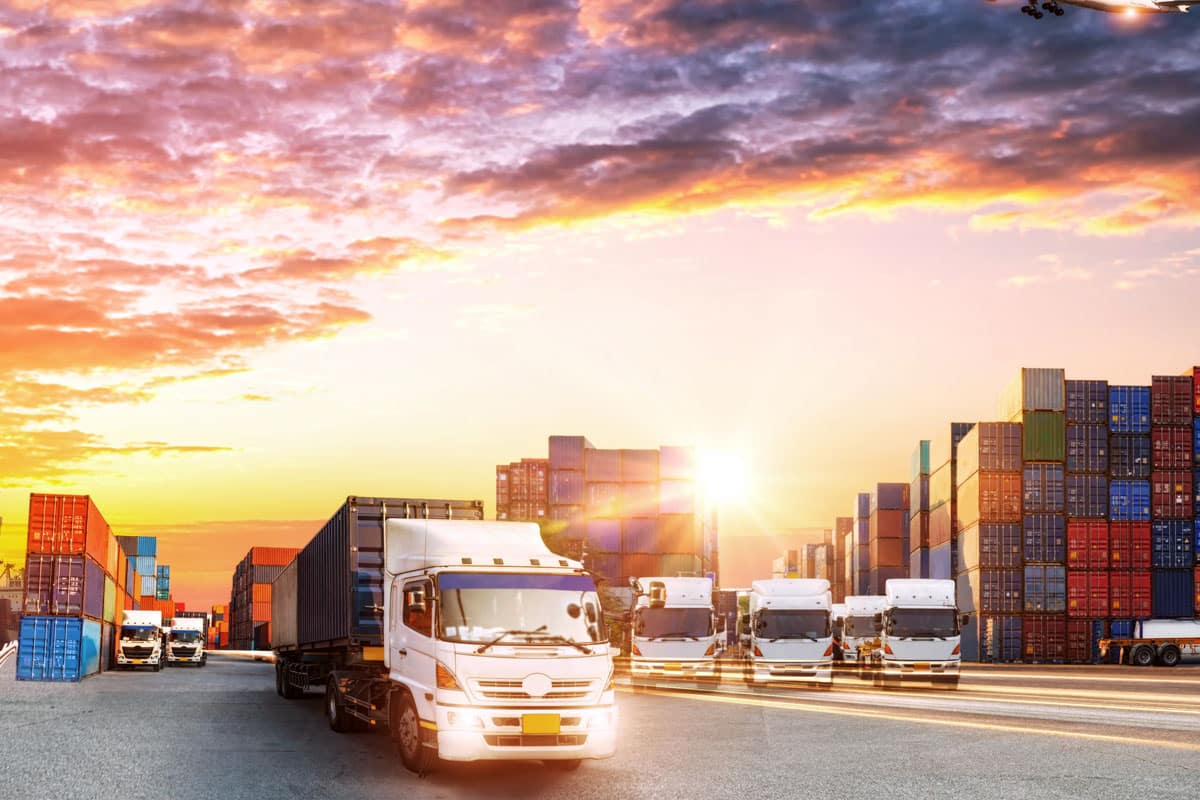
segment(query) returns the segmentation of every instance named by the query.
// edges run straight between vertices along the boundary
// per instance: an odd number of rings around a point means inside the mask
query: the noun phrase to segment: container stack
[[[931,440],[930,451],[931,470],[929,508],[929,578],[947,580],[954,579],[960,569],[958,555],[958,538],[960,527],[957,508],[957,496],[958,474],[957,449],[962,439],[974,427],[973,423],[963,423],[955,422],[939,437]]]
[[[549,517],[561,527],[565,539],[578,549],[563,554],[572,557],[582,557],[586,531],[584,466],[586,452],[594,447],[584,436],[550,436],[549,441]],[[599,556],[601,560],[592,568],[604,575],[617,575],[619,571],[619,535],[614,541],[613,549],[597,550],[588,543],[588,552],[594,557]]]
[[[231,618],[230,633],[230,648],[237,650],[264,649],[255,647],[257,626],[269,625],[271,617],[271,597],[272,583],[285,566],[299,553],[299,548],[253,547],[235,569],[229,610]],[[269,628],[258,633],[259,640],[264,636],[269,643]]]
[[[503,520],[508,519],[537,521],[549,518],[549,461],[545,459],[523,459],[518,462],[497,466],[497,519]]]
[[[122,536],[117,538],[127,558],[127,569],[137,574],[137,581],[131,580],[129,584],[132,595],[136,598],[147,596],[152,598],[156,595],[157,569],[157,537],[141,536]]]
[[[229,644],[229,620],[226,605],[214,605],[211,610],[208,637],[208,648],[213,650],[227,648]]]
[[[170,567],[167,565],[157,565],[157,575],[155,587],[155,598],[158,600],[168,600],[171,598],[170,583]]]
[[[847,568],[849,564],[847,557],[848,537],[853,537],[854,521],[853,517],[838,517],[835,521],[833,536],[834,561],[831,580],[834,602],[843,602],[847,593]]]
[[[23,611],[19,629],[17,679],[37,681],[76,681],[112,666],[115,625],[121,610],[133,605],[125,586],[129,570],[121,568],[124,557],[120,544],[94,502],[88,496],[32,494],[30,499]]]
[[[833,532],[829,530],[824,530],[821,544],[810,545],[812,556],[814,578],[828,580],[832,587],[833,579],[834,555],[833,548]]]
[[[958,555],[962,565],[956,576],[959,609],[972,615],[962,635],[963,657],[968,660],[1011,661],[1021,659],[1023,630],[1024,557],[1022,475],[1023,465],[1022,426],[1018,423],[981,422],[973,427],[961,440],[957,448],[957,513],[961,529],[958,536]]]
[[[1195,367],[1184,374],[1192,378],[1193,384],[1193,523],[1194,530],[1197,534],[1197,554],[1200,555],[1200,367]],[[1194,577],[1196,608],[1200,609],[1200,560],[1199,558]]]
[[[854,522],[852,572],[851,584],[853,588],[851,594],[860,595],[870,594],[870,515],[871,493],[859,493],[857,497]]]
[[[890,579],[907,578],[909,574],[910,533],[909,529],[910,483],[879,483],[870,495],[869,538],[869,552],[870,564],[868,585],[870,594],[884,595],[886,581]]]
[[[1195,557],[1196,551],[1193,473],[1194,461],[1193,443],[1194,387],[1192,377],[1154,376],[1150,392],[1151,482],[1150,501],[1152,571],[1151,581],[1152,613],[1155,618],[1193,617],[1195,610]]]
[[[909,528],[910,532],[909,565],[909,578],[929,579],[929,526],[931,459],[931,440],[920,440],[912,456],[911,472]]]
[[[1025,661],[1061,663],[1066,659],[1066,570],[1065,463],[1067,450],[1065,372],[1061,369],[1023,368],[1000,400],[1002,418],[1022,424],[1022,544],[1024,567],[1022,638]]]

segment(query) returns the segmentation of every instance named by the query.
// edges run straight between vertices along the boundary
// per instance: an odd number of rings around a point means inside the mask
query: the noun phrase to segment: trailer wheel
[[[340,692],[338,688],[336,676],[331,676],[326,686],[325,701],[326,715],[332,730],[341,733],[353,731],[352,718],[344,712],[340,699]]]
[[[1165,645],[1158,654],[1158,663],[1163,666],[1168,667],[1173,667],[1179,665],[1181,658],[1181,653],[1178,647],[1174,645]]]
[[[1129,656],[1131,664],[1141,667],[1146,667],[1150,666],[1154,663],[1156,656],[1154,649],[1146,645],[1141,645],[1133,649]]]
[[[410,695],[404,693],[400,700],[399,710],[394,714],[395,724],[394,738],[397,742],[400,758],[406,768],[419,775],[427,773],[434,762],[435,756],[433,751],[422,744],[420,720],[416,707]]]

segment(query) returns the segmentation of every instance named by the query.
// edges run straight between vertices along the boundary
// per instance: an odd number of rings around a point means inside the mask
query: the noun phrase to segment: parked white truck
[[[754,580],[749,597],[749,613],[744,620],[746,633],[744,637],[748,662],[745,676],[749,682],[804,681],[822,687],[830,687],[833,679],[832,599],[829,581],[817,579],[783,579]]]
[[[1119,662],[1137,666],[1147,666],[1156,665],[1172,667],[1189,658],[1200,656],[1200,619],[1158,619],[1133,622],[1131,636],[1104,639],[1099,642],[1100,654],[1106,657],[1110,651],[1116,651]]]
[[[859,664],[870,657],[882,626],[878,616],[884,612],[886,605],[886,597],[878,595],[852,595],[846,597],[844,605],[846,609],[842,627],[842,640],[843,660],[849,663]]]
[[[688,577],[643,577],[630,579],[634,595],[630,629],[631,673],[634,678],[681,678],[715,680],[718,676],[718,636],[716,631],[712,581],[708,578]]]
[[[886,687],[898,685],[903,681],[923,681],[950,688],[957,688],[961,658],[961,626],[967,623],[968,615],[960,615],[957,608],[955,582],[950,580],[906,579],[890,579],[885,583],[885,607],[877,617],[881,625],[878,648],[871,654],[877,682]]]
[[[128,669],[140,666],[149,666],[156,672],[161,670],[163,662],[162,631],[162,612],[157,610],[124,610],[117,649],[117,665],[119,669]]]
[[[176,616],[167,635],[167,665],[192,664],[201,667],[205,666],[207,657],[205,637],[206,628],[205,619]]]
[[[295,698],[310,686],[323,687],[328,724],[337,732],[387,725],[405,766],[419,774],[438,761],[541,760],[558,769],[575,769],[583,759],[607,758],[615,753],[617,716],[614,688],[614,665],[607,638],[605,621],[593,577],[578,563],[555,554],[545,547],[537,524],[483,521],[481,502],[351,497],[273,583],[271,633],[277,661],[276,688],[283,697]]]

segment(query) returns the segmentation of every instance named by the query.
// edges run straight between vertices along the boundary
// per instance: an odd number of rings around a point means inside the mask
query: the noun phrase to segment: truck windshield
[[[830,636],[830,617],[828,612],[823,610],[765,610],[759,612],[756,630],[757,637],[764,639],[816,639]]]
[[[947,637],[959,635],[958,615],[954,609],[916,609],[892,608],[887,617],[887,635],[897,637]]]
[[[677,637],[691,637],[695,638],[711,636],[713,632],[713,621],[711,608],[688,608],[644,607],[636,610],[634,630],[636,636],[648,638]]]
[[[438,578],[438,637],[447,641],[477,644],[493,642],[506,631],[527,631],[531,633],[513,633],[500,639],[506,645],[543,645],[558,638],[586,644],[605,641],[600,605],[593,579],[586,575],[570,575],[503,573],[442,573]]]
[[[158,638],[159,633],[156,629],[148,627],[123,627],[121,634],[122,640],[145,641],[153,641]]]
[[[170,642],[187,643],[195,643],[200,642],[202,638],[202,633],[195,631],[172,631],[169,637]]]
[[[845,636],[862,637],[874,636],[882,629],[882,624],[875,622],[873,617],[869,616],[854,616],[845,618],[844,625]]]

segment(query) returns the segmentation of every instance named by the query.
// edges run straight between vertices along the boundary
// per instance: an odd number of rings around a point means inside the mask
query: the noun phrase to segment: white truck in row
[[[713,584],[710,578],[661,576],[630,579],[634,598],[631,616],[630,635],[630,666],[634,679],[670,678],[714,681],[720,677],[718,656],[720,652],[713,599]]]
[[[957,688],[961,658],[961,628],[967,621],[967,615],[960,615],[957,609],[955,582],[950,580],[893,579],[886,581],[883,610],[875,616],[880,625],[878,645],[870,656],[877,682],[886,687],[913,680],[927,682],[947,688]]]
[[[829,581],[818,579],[777,578],[753,581],[749,597],[749,612],[744,619],[744,645],[747,653],[746,680],[753,684],[787,681],[800,681],[827,688],[833,684],[833,653],[832,598]]]
[[[879,618],[886,608],[886,596],[852,595],[845,598],[843,615],[841,621],[841,633],[840,644],[843,661],[848,664],[860,664],[868,661],[878,639],[882,624]]]
[[[206,633],[206,626],[204,618],[175,616],[167,635],[167,666],[191,664],[201,668],[206,665],[207,657],[205,637]]]
[[[151,667],[154,672],[160,671],[164,662],[163,641],[163,620],[161,610],[123,610],[116,656],[117,669],[133,669],[140,666]]]

